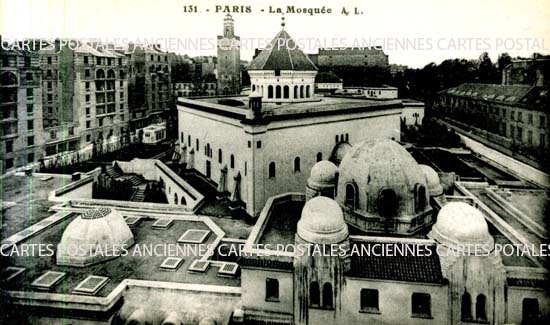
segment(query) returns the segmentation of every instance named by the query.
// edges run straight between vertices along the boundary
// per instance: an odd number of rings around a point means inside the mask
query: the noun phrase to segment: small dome
[[[426,177],[426,180],[429,193],[431,197],[442,195],[443,193],[443,188],[440,182],[439,176],[435,170],[429,166],[421,164],[420,163],[420,167]]]
[[[57,265],[85,266],[109,259],[121,252],[121,248],[133,245],[134,241],[133,234],[123,218],[117,210],[106,208],[99,208],[86,211],[78,217],[73,220],[66,228],[63,234],[57,250]]]
[[[337,243],[343,241],[348,237],[348,229],[344,219],[342,211],[337,202],[327,197],[319,196],[308,201],[305,205],[302,211],[301,218],[297,226],[297,235],[307,242],[320,244]]]
[[[338,169],[335,164],[329,161],[323,160],[325,161],[320,161],[315,164],[312,168],[310,172],[310,176],[308,180],[308,184],[316,185],[320,187],[335,186],[337,177]]]
[[[340,142],[334,147],[329,160],[335,164],[335,165],[339,166],[342,160],[346,154],[352,147],[350,143],[346,142]]]
[[[488,226],[484,216],[478,209],[464,202],[449,202],[439,211],[436,224],[433,227],[429,236],[439,243],[447,246],[480,244],[485,245],[492,249],[494,241],[492,237],[489,233]]]

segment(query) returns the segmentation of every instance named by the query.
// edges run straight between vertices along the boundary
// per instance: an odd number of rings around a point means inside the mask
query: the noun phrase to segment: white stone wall
[[[292,314],[293,310],[293,298],[294,294],[293,273],[289,272],[283,272],[274,270],[250,268],[241,268],[242,307],[247,310],[263,311],[267,311]],[[279,285],[279,302],[266,301],[266,278],[278,279]]]
[[[187,146],[187,163],[206,176],[206,161],[211,161],[211,179],[218,184],[222,167],[227,164],[227,191],[233,191],[234,177],[239,171],[241,175],[241,198],[247,205],[247,212],[252,215],[258,215],[269,197],[286,192],[304,192],[309,172],[316,160],[317,153],[321,152],[324,159],[328,159],[335,144],[335,136],[348,134],[351,144],[367,139],[379,137],[400,139],[400,119],[401,109],[391,109],[349,114],[286,120],[271,123],[267,126],[243,126],[238,120],[179,106],[179,140],[184,132],[184,141]],[[276,178],[268,178],[268,167],[270,162],[276,162]],[[295,157],[300,157],[300,172],[294,172],[294,161]],[[208,143],[212,149],[212,158],[205,156],[205,147]],[[218,163],[218,151],[221,147],[223,154],[222,164]],[[230,154],[235,156],[235,168],[230,167]],[[199,139],[199,148],[196,147],[196,139]],[[194,149],[194,154],[190,155],[190,148]],[[191,138],[191,147],[188,142],[189,134]],[[258,141],[261,141],[261,148],[258,148]],[[251,148],[247,147],[250,140]],[[193,159],[192,164],[188,159]]]
[[[508,323],[513,324],[522,324],[523,306],[523,300],[526,298],[537,299],[539,305],[540,315],[547,318],[550,317],[550,298],[546,292],[542,289],[518,287],[508,287],[508,299],[507,303],[508,309]]]

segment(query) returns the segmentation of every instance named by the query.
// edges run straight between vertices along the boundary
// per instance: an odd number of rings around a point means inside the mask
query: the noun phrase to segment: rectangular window
[[[522,112],[518,112],[517,117],[518,122],[522,122]]]
[[[521,127],[517,127],[517,139],[520,141],[522,141],[522,135],[523,135],[522,131],[523,131]]]
[[[90,121],[86,121],[86,127],[87,129],[91,128],[91,122]]]
[[[101,118],[97,121],[99,121],[99,125],[100,127],[103,126],[103,119]]]
[[[279,301],[279,283],[277,279],[271,278],[266,278],[266,284],[265,299],[266,301],[277,302]]]
[[[91,135],[89,134],[87,135],[86,136],[86,140],[87,142],[91,142]]]
[[[32,131],[34,128],[34,121],[32,120],[28,120],[27,123],[27,129],[28,131]]]
[[[11,153],[13,150],[13,141],[9,140],[11,141],[6,141],[5,144],[5,149],[6,153]]]
[[[546,125],[546,117],[543,115],[541,115],[539,119],[539,127],[544,128]]]
[[[85,100],[88,104],[90,101],[90,97],[91,99],[90,95],[86,95],[85,98]]]
[[[511,120],[514,121],[515,119],[515,111],[511,111]]]
[[[34,162],[34,153],[28,153],[28,160],[27,158],[28,163],[30,163]]]
[[[378,290],[374,289],[361,289],[360,296],[360,303],[361,311],[364,312],[379,313],[379,294]]]
[[[533,115],[534,114],[530,113],[528,115],[528,124],[531,125],[533,124]]]
[[[261,141],[257,141],[257,148],[260,149],[262,145]]]
[[[88,64],[88,56],[84,56],[84,64]]]
[[[27,88],[26,93],[27,91],[27,98],[32,99],[34,95],[34,91],[33,88]]]
[[[89,69],[85,69],[85,77],[89,78],[90,76],[90,70]]]
[[[85,112],[86,112],[86,116],[89,116],[90,114],[90,108],[88,107],[86,107]]]
[[[28,146],[33,146],[34,144],[34,137],[32,136],[30,136],[27,138]]]
[[[14,166],[13,159],[14,158],[9,158],[11,159],[6,159],[5,162],[5,168],[8,169],[12,168]]]
[[[528,145],[532,145],[533,137],[533,132],[529,130],[528,133],[527,141]]]
[[[546,145],[546,137],[544,133],[541,133],[540,136],[539,146],[540,145],[543,149]]]
[[[33,104],[28,104],[27,107],[27,113],[28,115],[32,115],[34,112],[34,108]]]
[[[89,90],[90,88],[90,82],[86,82],[85,85],[86,90]]]
[[[418,317],[427,318],[431,317],[431,298],[430,294],[422,293],[413,293],[411,298],[412,310],[412,317]]]

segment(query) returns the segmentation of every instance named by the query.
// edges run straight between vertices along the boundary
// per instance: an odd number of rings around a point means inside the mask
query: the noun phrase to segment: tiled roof
[[[292,258],[285,258],[281,257],[271,258],[267,256],[243,256],[239,258],[238,264],[242,267],[254,267],[274,269],[289,270],[293,270],[293,262]]]
[[[542,289],[544,288],[548,289],[550,284],[549,280],[543,279],[531,279],[513,278],[509,278],[508,277],[507,282],[509,286],[523,287],[538,288]]]
[[[364,255],[351,257],[351,268],[346,274],[347,276],[372,279],[412,282],[442,284],[446,282],[442,274],[438,255],[437,255],[434,244],[431,255],[426,254],[414,256],[402,256],[406,254],[394,256],[368,256]],[[380,242],[375,242],[363,241],[361,242],[353,242],[352,245],[363,245],[380,244]],[[394,243],[385,243],[388,244],[396,244]],[[411,243],[406,244],[411,246]]]
[[[297,43],[289,35],[285,30],[281,30],[266,49],[263,50],[256,56],[248,67],[248,70],[284,70],[307,71],[315,71],[317,68],[305,53],[299,49]]]

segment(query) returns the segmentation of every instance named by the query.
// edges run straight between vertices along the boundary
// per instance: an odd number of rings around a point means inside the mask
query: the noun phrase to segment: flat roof
[[[293,103],[284,103],[262,102],[262,118],[269,119],[278,119],[293,118],[301,116],[332,114],[346,114],[357,111],[373,111],[387,109],[403,108],[402,104],[400,100],[392,100],[382,101],[363,98],[336,96],[330,96],[324,97],[316,96],[312,101]],[[235,118],[246,119],[246,114],[249,110],[249,96],[231,96],[229,97],[211,97],[189,98],[178,98],[178,105],[208,111]],[[223,104],[223,101],[232,101],[237,104],[241,101],[242,105],[234,106]]]
[[[16,174],[8,177],[4,177],[1,182],[1,197],[4,204],[8,202],[15,203],[10,207],[2,210],[2,216],[0,220],[2,224],[0,231],[0,238],[6,238],[50,216],[49,208],[56,204],[56,202],[49,202],[48,197],[50,192],[68,184],[72,182],[70,175],[55,175],[35,174],[29,176]]]
[[[26,270],[3,286],[4,289],[12,291],[33,291],[38,290],[30,286],[32,282],[47,271],[57,271],[66,273],[64,279],[51,289],[51,293],[74,294],[73,290],[86,278],[91,275],[108,277],[109,280],[96,296],[105,297],[125,279],[131,279],[155,281],[232,286],[240,286],[240,278],[222,277],[217,275],[219,268],[213,265],[205,273],[191,273],[187,271],[191,264],[202,256],[196,256],[190,250],[188,256],[181,256],[185,261],[174,271],[164,271],[160,267],[164,260],[176,253],[160,253],[156,256],[141,256],[133,251],[138,245],[143,251],[142,247],[170,244],[178,245],[178,238],[189,229],[208,230],[209,234],[203,244],[207,245],[215,242],[218,237],[204,222],[191,220],[174,219],[171,227],[164,229],[158,229],[152,226],[157,219],[143,217],[140,222],[131,228],[135,242],[134,246],[128,248],[129,255],[122,256],[86,267],[70,267],[57,265],[53,256],[18,256],[2,257],[3,268],[10,266],[22,267]],[[23,244],[52,244],[56,248],[61,239],[64,229],[80,214],[73,214],[68,218],[17,244],[20,248]]]

